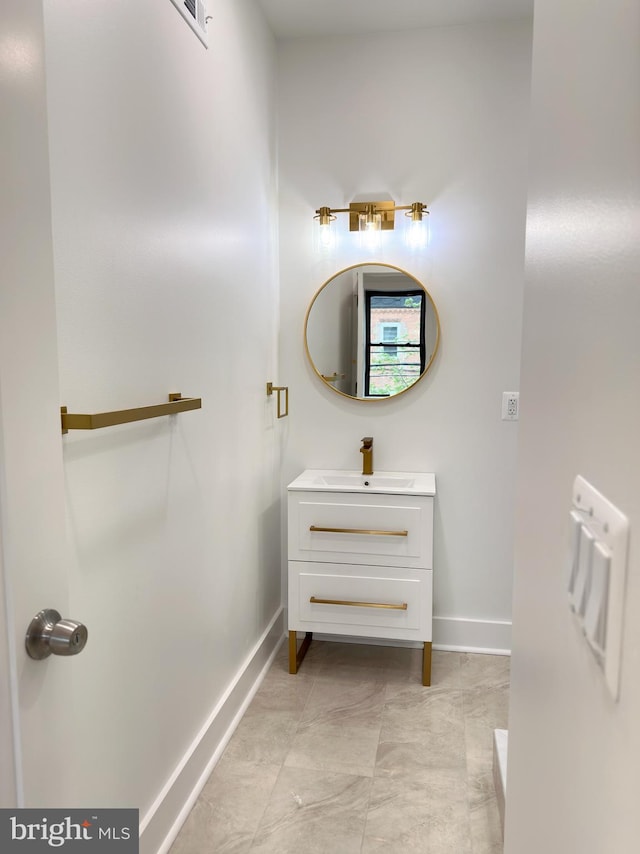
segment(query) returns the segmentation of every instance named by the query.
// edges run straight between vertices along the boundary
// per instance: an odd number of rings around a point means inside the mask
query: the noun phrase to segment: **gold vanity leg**
[[[431,686],[432,652],[432,642],[424,642],[423,659],[423,667],[422,682],[423,686]]]
[[[289,674],[296,674],[298,669],[297,654],[297,631],[289,631]]]
[[[311,632],[306,633],[299,650],[297,648],[297,631],[289,631],[289,674],[296,674],[311,644],[312,636]]]

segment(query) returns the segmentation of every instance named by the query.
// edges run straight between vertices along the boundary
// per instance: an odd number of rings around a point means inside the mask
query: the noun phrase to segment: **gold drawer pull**
[[[349,534],[372,535],[397,536],[408,537],[408,531],[406,530],[397,531],[381,530],[373,530],[357,529],[343,528],[321,527],[311,525],[309,529],[312,532],[318,532],[341,533]]]
[[[389,609],[406,611],[408,607],[407,603],[396,604],[384,603],[376,603],[356,601],[340,600],[322,599],[311,596],[309,602],[315,604],[321,604],[345,606],[363,607]]]

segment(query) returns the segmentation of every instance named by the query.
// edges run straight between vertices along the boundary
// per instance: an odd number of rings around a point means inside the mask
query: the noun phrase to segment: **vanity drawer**
[[[432,571],[345,564],[338,566],[312,562],[290,562],[289,567],[289,630],[424,641],[431,641]]]
[[[297,491],[289,493],[289,512],[288,553],[290,559],[387,566],[402,566],[432,569],[433,496],[394,496],[374,494],[367,495],[348,493],[339,495]]]

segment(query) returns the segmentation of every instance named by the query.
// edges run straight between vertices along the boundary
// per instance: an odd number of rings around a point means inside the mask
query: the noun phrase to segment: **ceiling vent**
[[[207,22],[209,18],[204,0],[170,0],[178,10],[194,32],[205,46],[208,47],[207,28]]]

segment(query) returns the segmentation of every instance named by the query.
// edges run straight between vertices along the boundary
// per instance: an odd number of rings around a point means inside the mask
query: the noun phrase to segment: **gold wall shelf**
[[[201,398],[183,398],[179,393],[169,394],[169,403],[116,411],[90,414],[84,414],[68,413],[66,405],[61,407],[61,425],[63,435],[70,430],[91,430],[149,419],[202,408]]]

